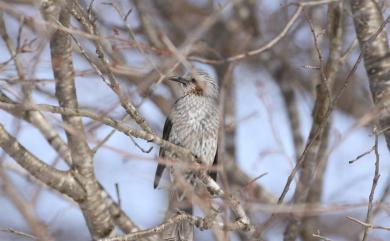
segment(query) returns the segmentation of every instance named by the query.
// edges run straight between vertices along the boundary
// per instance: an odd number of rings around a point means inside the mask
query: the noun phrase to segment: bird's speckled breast
[[[175,104],[170,115],[170,119],[172,120],[172,130],[169,137],[169,141],[189,149],[206,163],[211,164],[214,160],[217,148],[218,131],[220,120],[220,113],[219,115],[218,105],[214,99],[206,97],[194,95],[188,95],[179,99]]]

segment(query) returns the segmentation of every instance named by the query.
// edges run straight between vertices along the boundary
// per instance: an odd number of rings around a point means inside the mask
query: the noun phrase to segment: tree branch
[[[34,156],[20,144],[18,143],[16,139],[9,134],[4,128],[2,124],[0,124],[0,147],[20,165],[25,169],[32,175],[37,179],[42,182],[54,189],[58,191],[67,195],[77,201],[82,201],[85,197],[84,190],[79,184],[72,176],[71,172],[67,171],[60,171],[48,165]]]
[[[190,151],[185,148],[176,145],[164,140],[161,138],[148,132],[141,130],[135,130],[130,128],[124,123],[105,116],[99,115],[91,111],[84,109],[76,109],[65,107],[59,107],[47,105],[39,105],[31,106],[17,105],[1,102],[0,103],[0,108],[7,110],[10,108],[20,108],[26,110],[34,110],[47,111],[64,115],[79,116],[87,117],[103,123],[110,126],[127,135],[147,140],[147,141],[156,143],[165,149],[177,153],[179,159],[185,160],[189,163],[199,163],[192,168],[199,170],[197,176],[199,179],[207,189],[211,195],[219,197],[227,201],[233,212],[238,218],[236,222],[238,226],[237,229],[247,231],[251,231],[253,227],[251,226],[250,221],[240,203],[234,197],[227,195],[215,181],[205,173],[201,172],[204,168],[199,164],[203,161],[197,159]]]
[[[96,239],[111,235],[114,231],[114,225],[103,198],[99,194],[99,185],[94,174],[92,154],[87,143],[81,118],[77,116],[62,114],[62,117],[65,123],[73,129],[65,131],[66,133],[73,162],[72,167],[77,172],[76,177],[83,186],[86,195],[85,199],[79,202],[80,207],[84,214],[88,227],[93,238]],[[74,72],[72,60],[72,40],[69,34],[60,30],[56,30],[53,35],[50,42],[51,54],[53,73],[56,79],[56,93],[60,106],[74,108],[78,107],[74,77]],[[64,6],[58,10],[59,14],[58,21],[55,15],[48,13],[45,15],[52,21],[57,21],[67,27],[70,21],[70,13]],[[52,6],[55,8],[59,6]],[[67,4],[72,6],[73,4]]]
[[[370,0],[350,0],[354,23],[362,54],[366,71],[369,79],[369,84],[372,96],[376,105],[384,109],[389,108],[390,88],[390,59],[387,57],[390,53],[386,30],[384,28],[386,24],[390,22],[390,17],[384,20],[379,6],[376,1]],[[380,128],[383,129],[388,127],[390,123],[390,115],[388,111],[383,111],[379,118]],[[390,148],[390,129],[388,129],[383,133],[389,150]]]

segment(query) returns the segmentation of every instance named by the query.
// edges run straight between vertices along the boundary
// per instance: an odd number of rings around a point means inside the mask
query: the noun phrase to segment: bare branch
[[[37,179],[54,189],[71,197],[76,200],[83,200],[85,196],[84,190],[79,184],[72,176],[72,174],[68,171],[60,171],[46,164],[42,161],[37,158],[33,155],[20,144],[18,143],[16,139],[9,134],[4,128],[2,124],[0,124],[0,147],[20,165],[30,173]]]
[[[77,180],[82,184],[86,194],[86,199],[79,203],[87,222],[88,227],[94,239],[109,236],[114,230],[114,225],[105,203],[99,193],[99,185],[96,180],[94,173],[92,154],[90,150],[85,136],[83,124],[80,117],[63,114],[62,117],[65,123],[73,128],[73,131],[66,131],[73,162],[72,166],[77,172]],[[77,108],[78,106],[74,76],[74,70],[72,60],[72,40],[69,34],[57,29],[53,35],[50,42],[53,73],[56,79],[56,93],[60,106],[73,108]],[[68,26],[70,21],[70,12],[64,7],[60,9],[58,20],[63,26]],[[55,16],[49,15],[51,19],[56,20]],[[72,9],[73,2],[70,6]]]
[[[137,240],[144,237],[156,235],[160,233],[166,229],[170,226],[176,223],[185,222],[183,221],[188,222],[193,225],[203,230],[204,230],[208,229],[210,224],[209,223],[208,217],[202,218],[183,213],[181,213],[167,220],[166,221],[166,222],[155,227],[140,231],[124,235],[125,236],[117,236],[117,237],[102,239],[98,241],[128,241]]]
[[[132,118],[145,130],[152,133],[152,129],[148,125],[146,121],[138,112],[136,108],[128,99],[121,90],[119,83],[116,78],[114,74],[109,67],[109,63],[107,59],[104,54],[104,50],[101,43],[99,39],[95,39],[94,42],[96,46],[96,52],[100,61],[104,68],[103,74],[105,72],[108,76],[109,82],[105,81],[109,86],[118,96],[121,103],[123,107]],[[86,29],[89,33],[94,35],[98,35],[97,29],[92,20],[90,20],[81,7],[77,2],[78,1],[73,1],[74,3],[69,10],[72,14]],[[87,58],[88,62],[90,60]],[[93,65],[95,69],[97,68]]]
[[[37,237],[34,236],[30,234],[23,232],[10,228],[0,228],[0,231],[3,232],[7,232],[15,234],[15,235],[31,239],[36,240],[37,240]]]
[[[43,224],[34,211],[32,205],[23,196],[12,182],[5,171],[4,164],[3,165],[4,160],[1,160],[0,167],[0,179],[1,187],[5,195],[12,203],[23,217],[35,236],[21,232],[11,228],[0,228],[0,231],[5,232],[10,232],[20,236],[28,237],[28,238],[32,239],[49,241],[54,239],[49,233],[47,227]]]
[[[369,82],[370,88],[375,104],[384,108],[387,108],[390,94],[390,89],[388,85],[390,73],[390,60],[384,56],[389,56],[390,51],[386,32],[384,28],[386,23],[390,22],[390,17],[388,17],[385,22],[377,2],[368,0],[353,0],[351,3],[354,23],[366,69],[367,74],[369,78]],[[380,129],[387,127],[390,120],[390,115],[384,113],[379,117]],[[390,130],[383,132],[390,150]]]
[[[379,170],[379,164],[380,160],[378,148],[378,135],[376,132],[376,128],[374,129],[375,141],[374,145],[375,161],[375,168],[373,181],[371,189],[369,196],[368,206],[366,218],[366,223],[370,223],[372,222],[373,214],[373,204],[374,194],[380,177]],[[367,240],[369,228],[367,225],[364,230],[364,232],[362,240],[363,241]]]
[[[355,218],[348,216],[346,218],[352,221],[361,225],[366,229],[380,229],[388,231],[390,231],[390,227],[381,226],[377,225],[369,224],[371,223],[364,222]]]
[[[224,60],[221,61],[217,60],[210,60],[199,58],[195,58],[195,60],[197,60],[201,62],[212,64],[218,64],[228,62],[232,62],[237,61],[253,56],[257,55],[265,51],[270,49],[274,46],[282,39],[285,37],[289,30],[293,25],[296,21],[306,6],[313,6],[325,4],[337,1],[339,0],[320,0],[318,1],[314,1],[300,2],[296,4],[297,8],[294,14],[293,15],[279,34],[278,34],[271,40],[259,48],[240,54],[229,57]]]
[[[30,106],[16,105],[0,102],[0,108],[4,109],[15,108],[29,109],[34,110],[47,111],[64,115],[79,116],[84,116],[99,121],[116,129],[126,135],[144,139],[148,141],[153,142],[159,145],[163,148],[174,152],[178,154],[178,157],[188,161],[191,163],[203,163],[202,161],[197,159],[189,150],[166,141],[159,137],[142,130],[134,130],[128,127],[125,123],[111,119],[111,118],[99,115],[91,111],[83,109],[76,109],[65,107],[58,107],[47,105],[40,105]],[[210,177],[206,174],[202,172],[198,172],[197,176],[206,187],[211,195],[219,197],[227,201],[234,214],[239,218],[236,222],[238,226],[236,229],[241,229],[249,232],[252,228],[249,219],[246,215],[244,210],[239,202],[234,197],[225,194],[218,184]],[[201,166],[198,168],[202,170]]]

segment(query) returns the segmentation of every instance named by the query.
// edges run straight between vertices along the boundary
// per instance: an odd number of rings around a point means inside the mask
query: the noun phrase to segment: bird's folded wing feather
[[[155,175],[154,184],[154,188],[158,188],[156,187],[158,186],[162,175],[165,168],[165,165],[161,163],[158,163],[158,164]],[[168,140],[172,127],[172,123],[168,116],[165,122],[163,130],[163,134],[162,139],[167,140]],[[160,148],[159,155],[160,158],[164,158],[165,156],[165,150],[162,148]]]

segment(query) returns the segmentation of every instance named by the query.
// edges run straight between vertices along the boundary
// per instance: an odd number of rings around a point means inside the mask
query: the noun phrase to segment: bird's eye
[[[196,81],[195,78],[192,78],[191,81],[193,83],[197,82]]]

